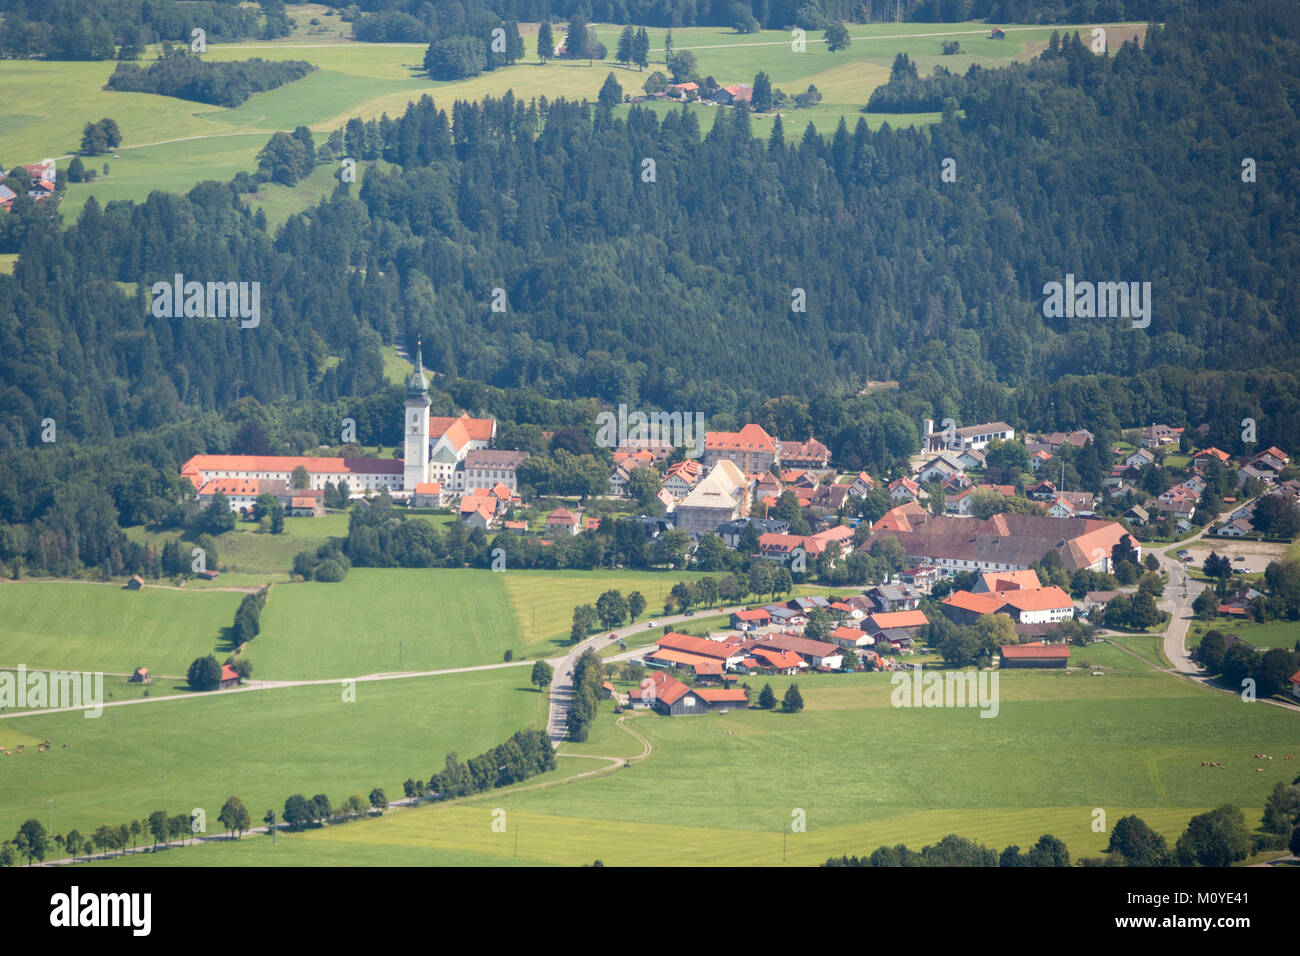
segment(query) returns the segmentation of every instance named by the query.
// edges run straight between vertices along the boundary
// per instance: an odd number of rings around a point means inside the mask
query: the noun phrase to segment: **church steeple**
[[[417,339],[416,369],[408,379],[407,386],[408,398],[412,398],[425,395],[428,389],[428,383],[423,370],[421,340]]]

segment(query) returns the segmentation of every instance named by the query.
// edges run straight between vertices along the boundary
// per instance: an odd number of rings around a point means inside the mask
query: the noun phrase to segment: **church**
[[[226,496],[233,510],[248,514],[259,494],[274,494],[291,513],[304,513],[304,498],[318,498],[327,483],[347,482],[352,495],[375,493],[386,489],[402,500],[418,495],[440,503],[456,495],[502,483],[516,494],[515,469],[528,453],[494,449],[498,422],[493,418],[473,418],[466,414],[455,418],[431,416],[427,377],[417,350],[417,366],[407,380],[404,407],[404,457],[400,459],[316,457],[312,456],[196,455],[183,464],[182,473],[198,490],[200,504],[206,504],[218,491]],[[292,474],[301,466],[309,475],[306,489],[292,489]]]

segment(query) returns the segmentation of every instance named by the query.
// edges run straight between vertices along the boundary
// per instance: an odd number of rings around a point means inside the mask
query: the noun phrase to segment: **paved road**
[[[1196,598],[1207,585],[1191,577],[1187,572],[1187,565],[1175,558],[1169,558],[1163,554],[1164,546],[1154,552],[1169,576],[1164,597],[1159,603],[1160,609],[1171,613],[1171,619],[1163,640],[1163,652],[1172,665],[1172,672],[1210,688],[1235,695],[1238,691],[1215,684],[1190,657],[1185,642],[1193,617],[1192,605]],[[1259,698],[1264,703],[1300,712],[1300,705],[1278,700]],[[1209,529],[1204,529],[1193,537],[1179,543],[1178,547],[1187,548],[1203,539]]]
[[[549,661],[555,671],[551,687],[550,702],[547,730],[553,744],[563,741],[567,734],[567,711],[573,697],[573,672],[579,658],[587,648],[600,648],[612,643],[609,639],[610,631],[605,631],[572,646],[564,656]],[[622,641],[629,635],[652,630],[660,632],[663,626],[690,622],[693,615],[680,615],[656,617],[652,628],[649,621],[618,628],[614,631]],[[703,609],[698,613],[704,616],[728,615],[746,608],[745,604],[717,609]],[[615,659],[623,660],[642,654],[650,645],[618,654]]]

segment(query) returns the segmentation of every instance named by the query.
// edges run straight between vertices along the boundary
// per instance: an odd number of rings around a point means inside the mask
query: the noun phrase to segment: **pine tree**
[[[802,696],[796,683],[792,683],[788,688],[782,700],[782,710],[787,713],[794,713],[803,709],[804,704]]]
[[[633,27],[629,25],[623,29],[619,39],[615,58],[617,62],[622,63],[629,68],[635,57],[636,40]]]
[[[758,704],[760,708],[770,710],[776,706],[776,696],[769,682],[765,684],[758,698]]]
[[[554,57],[554,41],[551,26],[548,21],[543,21],[539,27],[537,47],[538,56],[542,63]]]
[[[650,41],[646,29],[642,27],[637,30],[634,41],[633,54],[633,60],[637,65],[640,72],[649,64],[649,57]]]

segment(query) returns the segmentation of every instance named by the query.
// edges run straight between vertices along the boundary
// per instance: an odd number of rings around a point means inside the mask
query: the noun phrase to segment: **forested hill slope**
[[[35,444],[44,416],[68,422],[72,437],[104,437],[253,398],[365,396],[380,387],[379,342],[424,336],[426,367],[496,385],[709,412],[734,412],[760,396],[857,390],[868,379],[899,378],[906,398],[934,409],[1006,411],[1062,374],[1135,374],[1156,365],[1186,370],[1292,369],[1297,352],[1296,195],[1300,11],[1288,0],[1227,3],[1148,32],[1147,46],[1096,56],[1072,40],[1034,64],[971,72],[944,87],[960,111],[929,130],[787,130],[766,140],[751,137],[751,117],[733,110],[703,138],[690,116],[633,109],[624,120],[603,109],[560,102],[542,111],[515,99],[456,105],[450,117],[427,100],[396,121],[348,124],[337,154],[397,162],[288,223],[274,239],[240,207],[235,189],[205,183],[183,198],[158,194],[142,205],[88,206],[82,222],[62,233],[32,222],[14,278],[0,278],[0,442]],[[148,314],[147,286],[178,273],[197,280],[261,281],[263,317],[255,330],[221,319],[161,319]],[[1043,287],[1069,273],[1081,280],[1151,282],[1153,308],[1148,329],[1122,319],[1044,319]],[[1298,440],[1293,389],[1276,412]],[[1244,158],[1257,161],[1255,182],[1241,181]],[[489,308],[498,287],[509,301],[504,314]],[[941,179],[944,158],[955,160],[956,182]],[[791,311],[794,289],[806,295],[807,312]],[[655,182],[643,181],[646,158],[655,161]],[[112,281],[141,283],[133,298]]]

